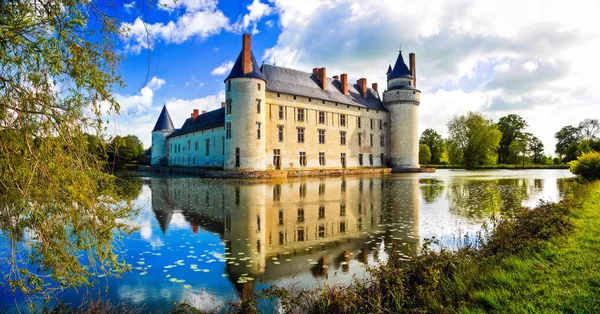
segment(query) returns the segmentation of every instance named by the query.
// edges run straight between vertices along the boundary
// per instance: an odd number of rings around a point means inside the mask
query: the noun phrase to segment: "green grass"
[[[565,164],[557,165],[545,165],[525,164],[524,168],[520,163],[516,168],[514,164],[499,164],[497,165],[486,165],[478,166],[471,170],[479,170],[502,169],[562,169],[569,169],[569,165]],[[464,165],[435,164],[428,164],[426,165],[420,165],[423,167],[441,169],[465,169]]]
[[[534,313],[600,313],[600,184],[596,183],[589,187],[593,190],[588,196],[584,203],[569,214],[573,229],[567,236],[560,236],[550,239],[547,246],[540,250],[527,250],[501,258],[497,263],[490,263],[483,268],[472,293],[472,303],[467,304],[458,310],[464,313],[495,312]]]

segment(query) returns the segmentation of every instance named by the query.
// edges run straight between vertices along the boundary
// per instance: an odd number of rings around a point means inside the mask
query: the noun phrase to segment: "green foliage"
[[[563,156],[563,162],[568,162],[576,159],[578,155],[579,142],[581,139],[580,128],[571,126],[570,125],[562,128],[555,135],[557,142],[555,151],[558,155]]]
[[[574,174],[587,181],[600,180],[600,152],[590,152],[582,155],[575,161],[570,162],[570,171]]]
[[[119,35],[115,19],[99,10],[93,1],[58,0],[42,2],[38,1],[0,1],[0,115],[0,233],[9,247],[2,249],[8,253],[0,257],[0,268],[5,269],[0,285],[9,291],[22,293],[27,299],[39,295],[46,297],[57,287],[46,283],[58,282],[61,289],[90,283],[89,277],[97,272],[107,272],[110,267],[118,273],[126,268],[114,247],[115,229],[128,230],[122,219],[129,215],[131,206],[121,202],[112,176],[102,172],[106,165],[99,157],[102,153],[101,145],[94,141],[90,145],[88,132],[99,135],[103,127],[102,114],[118,112],[119,106],[113,96],[112,87],[122,85],[116,70],[120,60],[114,49]]]
[[[109,149],[109,162],[114,163],[116,169],[122,169],[126,163],[135,163],[140,162],[143,156],[144,152],[143,145],[141,141],[137,136],[133,135],[129,135],[124,137],[116,136],[111,142]]]
[[[424,144],[428,146],[431,153],[431,157],[430,162],[436,164],[442,163],[444,152],[446,148],[445,142],[441,135],[436,132],[435,130],[431,129],[426,129],[422,134],[419,141],[420,145]]]
[[[422,164],[427,164],[430,162],[432,155],[432,154],[428,145],[424,144],[421,144],[419,147],[419,163]]]
[[[524,130],[528,125],[526,121],[521,117],[515,114],[510,114],[500,118],[498,124],[498,129],[502,134],[498,149],[498,163],[512,163],[510,157],[516,155],[511,152],[511,146],[515,140],[522,139],[523,137]]]
[[[541,140],[540,140],[536,137],[532,135],[529,140],[529,149],[531,153],[532,161],[535,164],[546,164],[547,157],[544,154],[544,146]]]
[[[459,163],[464,164],[469,169],[480,165],[491,164],[495,164],[497,159],[496,151],[498,147],[502,135],[498,129],[497,125],[479,113],[470,112],[466,115],[460,116],[456,116],[447,123],[450,135],[449,143],[449,154],[451,163]]]

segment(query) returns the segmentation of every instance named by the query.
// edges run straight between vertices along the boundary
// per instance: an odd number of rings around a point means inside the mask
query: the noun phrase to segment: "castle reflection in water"
[[[196,234],[200,228],[219,235],[229,258],[224,269],[232,282],[243,292],[252,292],[254,281],[238,284],[238,279],[243,275],[264,283],[274,282],[279,279],[309,272],[315,277],[328,278],[333,268],[347,274],[352,266],[363,268],[363,264],[373,264],[386,259],[392,249],[402,256],[416,252],[418,243],[419,181],[417,176],[407,176],[399,180],[387,180],[381,177],[360,177],[295,180],[276,182],[206,180],[195,178],[150,178],[148,182],[152,190],[152,208],[163,233],[167,232],[173,214],[180,211]]]

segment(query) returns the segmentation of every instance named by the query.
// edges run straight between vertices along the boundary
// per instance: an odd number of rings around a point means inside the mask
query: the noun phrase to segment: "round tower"
[[[152,132],[152,140],[151,161],[151,165],[153,166],[168,165],[168,155],[167,138],[172,132],[174,128],[173,124],[165,104],[158,119]]]
[[[226,133],[224,169],[252,170],[266,170],[266,82],[251,50],[251,38],[249,34],[243,34],[242,50],[225,82],[226,96],[225,123]]]
[[[416,72],[415,55],[411,52],[410,57],[410,70],[404,62],[401,50],[393,69],[389,66],[387,76],[387,89],[383,94],[383,104],[388,109],[390,118],[390,166],[396,170],[411,168],[419,168],[419,145],[418,122],[418,110],[420,102],[420,91],[416,89]]]

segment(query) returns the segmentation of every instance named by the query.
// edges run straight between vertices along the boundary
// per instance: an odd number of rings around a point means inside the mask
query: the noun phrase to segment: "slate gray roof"
[[[220,109],[213,110],[200,115],[196,119],[190,118],[186,119],[186,120],[181,128],[176,130],[169,135],[169,138],[193,132],[199,131],[216,127],[223,126],[225,118],[225,108],[218,108]]]
[[[167,105],[164,105],[158,119],[152,132],[159,131],[170,131],[174,129],[174,127],[166,106]]]
[[[242,58],[243,51],[241,51],[229,74],[225,80],[225,82],[230,79],[235,78],[245,77],[250,78],[256,78],[260,79],[265,80],[263,74],[261,73],[259,65],[257,63],[253,53],[251,51],[252,71],[245,74],[243,72],[242,66],[242,62],[243,56]]]
[[[405,63],[403,59],[402,52],[400,51],[397,59],[393,69],[391,73],[388,73],[388,77],[387,75],[388,80],[396,78],[412,78],[411,73],[411,72],[408,67]]]
[[[379,94],[369,87],[367,93],[367,98],[363,98],[358,85],[349,83],[348,86],[348,95],[344,95],[341,91],[341,82],[327,77],[326,90],[322,90],[314,74],[278,66],[263,64],[261,70],[267,82],[265,90],[269,91],[289,94],[307,97],[350,105],[377,110],[387,111],[383,106]]]

